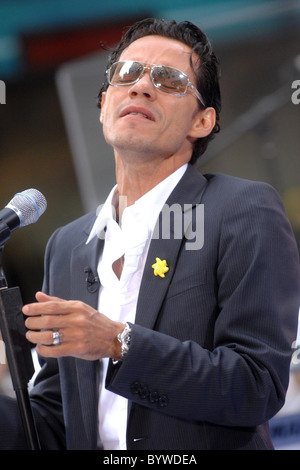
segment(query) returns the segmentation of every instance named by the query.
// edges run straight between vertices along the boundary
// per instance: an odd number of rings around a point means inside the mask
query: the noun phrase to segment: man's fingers
[[[64,316],[62,315],[34,315],[32,316],[28,316],[25,321],[25,326],[30,330],[48,330],[60,328],[68,326]]]
[[[38,291],[35,296],[37,301],[39,302],[56,301],[63,301],[63,299],[45,294],[44,292]]]
[[[79,309],[80,305],[74,301],[68,301],[55,297],[51,297],[41,293],[39,297],[38,302],[31,303],[24,306],[22,310],[26,316],[52,315],[62,315],[71,313]]]

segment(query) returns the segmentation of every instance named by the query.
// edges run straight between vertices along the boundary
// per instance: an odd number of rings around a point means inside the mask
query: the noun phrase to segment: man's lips
[[[127,106],[129,107],[126,107],[121,111],[120,116],[121,118],[127,116],[140,116],[151,121],[155,121],[155,117],[154,116],[148,109],[141,107],[131,106]]]

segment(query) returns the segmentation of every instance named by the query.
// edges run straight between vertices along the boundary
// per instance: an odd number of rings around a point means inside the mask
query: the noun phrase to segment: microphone
[[[92,269],[88,266],[84,268],[84,272],[86,275],[87,290],[91,293],[93,293],[97,291],[99,287],[99,282],[100,284],[99,278],[96,274],[96,277],[92,271]]]
[[[35,189],[28,189],[22,192],[16,193],[9,203],[0,212],[0,246],[2,246],[10,237],[11,232],[20,227],[22,227],[36,222],[45,211],[47,207],[47,203],[46,199],[42,193]]]

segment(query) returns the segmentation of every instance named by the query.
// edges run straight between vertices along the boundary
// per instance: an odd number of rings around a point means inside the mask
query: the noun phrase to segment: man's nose
[[[129,95],[132,97],[140,95],[144,95],[145,96],[149,99],[155,99],[156,97],[156,88],[152,82],[150,75],[150,71],[146,70],[145,69],[143,76],[135,83],[131,85],[129,91]]]

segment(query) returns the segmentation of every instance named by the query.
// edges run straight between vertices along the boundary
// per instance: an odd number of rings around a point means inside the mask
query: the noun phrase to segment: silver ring
[[[53,336],[53,340],[52,344],[55,345],[60,345],[63,337],[63,333],[58,330],[57,331],[53,331],[52,336]]]

